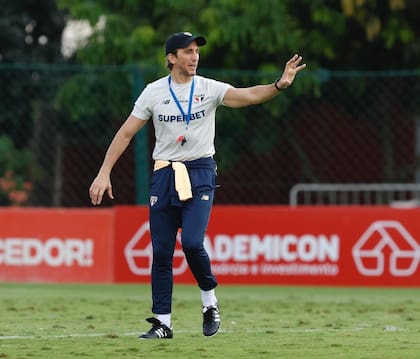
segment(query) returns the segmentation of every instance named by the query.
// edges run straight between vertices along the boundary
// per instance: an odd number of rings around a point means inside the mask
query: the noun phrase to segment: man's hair
[[[168,58],[169,54],[166,57],[166,68],[170,71],[172,70],[173,66],[173,65],[169,60]],[[169,53],[172,54],[176,56],[177,54],[177,50],[175,50]]]

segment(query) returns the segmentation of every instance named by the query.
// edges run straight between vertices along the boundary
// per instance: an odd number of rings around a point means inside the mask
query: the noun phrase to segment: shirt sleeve
[[[133,109],[131,114],[138,118],[142,119],[143,120],[149,120],[152,116],[151,98],[150,93],[150,89],[147,85],[146,87],[140,95],[135,102]]]
[[[212,93],[215,99],[217,106],[219,105],[223,105],[224,98],[227,90],[233,86],[227,83],[211,79],[210,82],[210,88],[212,89]]]

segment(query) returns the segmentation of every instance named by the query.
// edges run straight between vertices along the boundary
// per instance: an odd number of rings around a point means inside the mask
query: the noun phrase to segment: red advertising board
[[[384,207],[305,207],[293,208],[278,206],[214,206],[205,241],[205,245],[210,255],[213,270],[220,283],[245,284],[332,285],[361,286],[420,286],[420,209],[399,209]],[[126,282],[149,283],[152,254],[148,217],[148,208],[143,206],[123,206],[110,209],[0,209],[0,281],[55,282],[87,282],[91,283]],[[175,283],[195,283],[182,252],[181,237],[179,233],[174,260],[174,271]]]
[[[211,257],[212,267],[220,283],[251,284],[355,285],[384,286],[420,286],[420,220],[420,209],[398,209],[386,207],[307,207],[295,208],[276,206],[214,206],[205,240],[205,244]],[[146,207],[116,207],[116,265],[115,280],[121,282],[148,282],[152,257]],[[177,249],[175,253],[174,270],[175,281],[182,283],[195,283],[184,258],[178,237]]]
[[[0,209],[0,281],[35,282],[60,282],[103,283],[113,281],[113,232],[114,228],[113,211],[109,209],[94,210],[82,209],[12,209]]]

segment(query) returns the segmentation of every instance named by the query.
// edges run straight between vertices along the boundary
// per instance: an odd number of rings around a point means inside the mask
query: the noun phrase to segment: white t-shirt
[[[200,76],[194,76],[194,87],[190,121],[188,127],[184,117],[169,90],[168,75],[147,85],[136,101],[132,113],[135,117],[145,120],[153,119],[156,141],[152,156],[153,160],[189,161],[214,155],[215,151],[214,143],[215,133],[215,113],[218,106],[222,105],[225,94],[231,85],[218,81]],[[191,86],[191,82],[186,84],[178,84],[171,81],[171,87],[185,115],[188,114],[188,109]],[[182,146],[179,140],[180,136],[184,136],[186,140]]]

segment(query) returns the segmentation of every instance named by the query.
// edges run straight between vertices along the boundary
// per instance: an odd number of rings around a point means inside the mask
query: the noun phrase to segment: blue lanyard
[[[190,93],[189,98],[188,111],[186,115],[185,113],[171,86],[171,78],[170,74],[168,78],[169,88],[170,92],[177,106],[186,122],[187,126],[186,125],[187,129],[190,121],[192,104],[193,100],[194,87],[195,85],[194,77],[193,77],[191,85]]]

